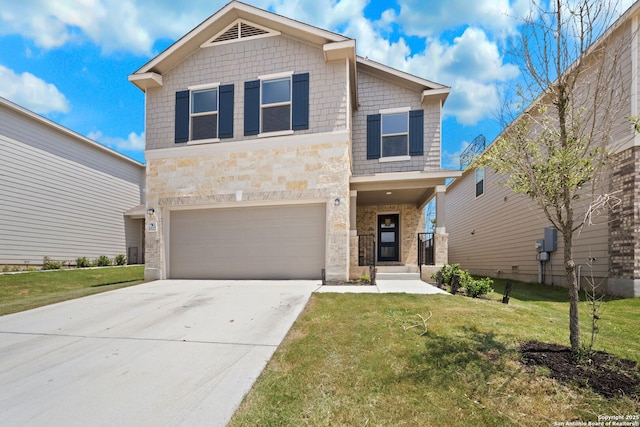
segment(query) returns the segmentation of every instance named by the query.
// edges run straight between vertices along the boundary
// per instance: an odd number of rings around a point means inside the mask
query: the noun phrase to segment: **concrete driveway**
[[[0,426],[179,426],[222,426],[226,424],[305,305],[311,293],[319,287],[317,281],[197,281],[166,280],[154,282],[0,317]]]

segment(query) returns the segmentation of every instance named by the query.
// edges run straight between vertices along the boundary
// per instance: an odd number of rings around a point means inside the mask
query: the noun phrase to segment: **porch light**
[[[340,198],[336,198],[334,202],[335,206],[339,206],[340,204]]]
[[[148,208],[146,212],[148,216],[149,215],[153,215],[155,212],[154,208]]]
[[[390,195],[393,193],[391,191],[387,191],[386,194],[386,195]]]

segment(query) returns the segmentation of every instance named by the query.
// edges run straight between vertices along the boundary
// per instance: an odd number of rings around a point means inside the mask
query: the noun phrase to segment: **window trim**
[[[220,98],[219,88],[221,85],[220,81],[213,83],[188,86],[189,94],[189,138],[186,145],[196,145],[220,142],[219,133]],[[192,132],[193,134],[192,117],[200,117],[213,114],[212,112],[196,113],[192,113],[193,104],[192,104],[194,92],[209,90],[216,89],[217,103],[217,108],[215,112],[216,118],[216,130],[219,137],[213,138],[197,139],[193,139]]]
[[[405,161],[411,159],[410,152],[410,115],[411,107],[401,107],[397,108],[383,109],[379,110],[380,118],[380,155],[379,162],[384,162]],[[384,156],[384,148],[383,146],[385,137],[402,136],[406,134],[406,154],[395,156]],[[385,115],[391,115],[394,114],[406,114],[406,132],[386,134],[383,131],[383,120]]]
[[[475,197],[478,198],[483,196],[485,192],[485,169],[486,168],[482,167],[480,168],[476,168],[474,172],[475,176]],[[479,195],[478,193],[478,186],[481,182],[482,184],[482,190]],[[482,170],[482,179],[478,181],[478,172]]]
[[[287,71],[284,72],[258,76],[260,83],[259,120],[259,132],[257,136],[259,138],[269,137],[290,135],[294,133],[293,126],[293,79],[294,71]],[[268,108],[285,106],[289,105],[289,129],[285,129],[277,131],[265,132],[263,130],[264,121],[263,118],[263,109]],[[263,104],[263,83],[265,82],[277,80],[284,80],[289,79],[289,101],[267,104]]]

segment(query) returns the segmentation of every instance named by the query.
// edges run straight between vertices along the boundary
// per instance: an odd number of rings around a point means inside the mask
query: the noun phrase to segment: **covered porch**
[[[349,277],[354,280],[364,274],[369,274],[369,266],[399,268],[403,271],[416,273],[423,270],[430,270],[428,266],[438,267],[447,263],[448,246],[448,237],[445,225],[444,199],[446,179],[461,175],[458,171],[422,171],[385,173],[363,176],[353,176],[350,180],[350,262]],[[435,197],[436,201],[435,233],[425,233],[425,218],[424,207]]]

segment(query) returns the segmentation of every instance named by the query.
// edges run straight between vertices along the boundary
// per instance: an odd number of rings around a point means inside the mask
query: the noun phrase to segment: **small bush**
[[[463,285],[465,289],[465,295],[475,298],[481,295],[489,294],[489,292],[493,292],[492,283],[493,285],[493,280],[487,277],[480,279],[473,279],[470,275],[466,281]]]
[[[87,257],[80,257],[76,259],[76,266],[79,268],[86,268],[91,266],[91,263]]]
[[[112,265],[112,261],[106,256],[104,255],[102,255],[100,256],[94,260],[93,265],[102,267],[103,266],[110,266]]]
[[[359,277],[359,281],[364,284],[369,284],[371,281],[370,275],[364,274]]]
[[[124,265],[127,263],[127,259],[125,255],[123,254],[118,254],[114,259],[114,264],[120,266]]]
[[[42,269],[45,270],[57,270],[62,268],[63,264],[59,261],[55,261],[51,260],[47,255],[43,259],[43,265]]]
[[[442,276],[442,280],[443,284],[450,285],[453,277],[456,274],[460,275],[464,271],[460,269],[460,264],[447,264],[442,267],[439,271]],[[439,273],[434,273],[431,277],[432,279],[437,280],[437,274]]]

